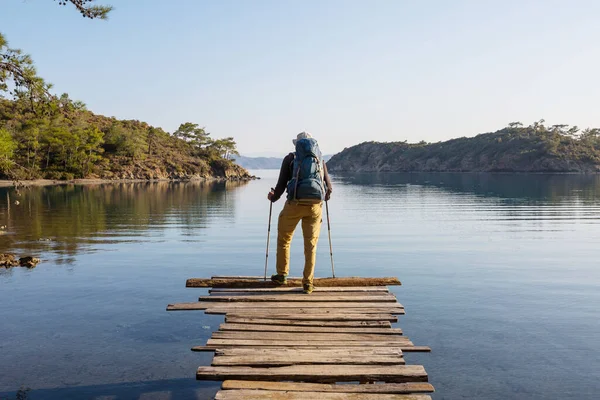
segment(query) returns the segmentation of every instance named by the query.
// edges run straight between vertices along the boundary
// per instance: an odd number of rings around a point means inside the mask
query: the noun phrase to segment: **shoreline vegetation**
[[[83,102],[72,100],[67,93],[58,96],[50,92],[52,86],[38,76],[31,58],[19,49],[10,48],[5,38],[0,33],[0,126],[0,180],[21,181],[34,181],[40,179],[55,181],[71,181],[75,179],[132,180],[175,180],[206,179],[249,180],[255,178],[230,159],[239,154],[233,137],[213,138],[210,133],[196,123],[184,122],[172,133],[138,120],[125,120],[96,114],[88,110]]]
[[[208,182],[231,181],[239,181],[258,180],[262,178],[250,174],[249,177],[231,177],[227,178],[223,177],[200,177],[185,179],[173,179],[169,178],[155,179],[109,179],[87,178],[81,178],[69,180],[36,179],[32,180],[21,180],[17,181],[0,179],[0,188],[15,187],[39,187],[46,186],[69,185],[88,185],[109,184],[132,183],[147,183],[170,182]]]
[[[429,143],[422,141],[418,143],[396,142],[365,142],[345,149],[331,158],[327,165],[330,173],[351,172],[464,172],[487,173],[575,173],[579,174],[600,173],[600,128],[588,128],[581,130],[576,126],[562,124],[546,127],[543,119],[525,127],[521,122],[514,122],[496,132],[480,134],[474,137],[464,137],[436,143]]]

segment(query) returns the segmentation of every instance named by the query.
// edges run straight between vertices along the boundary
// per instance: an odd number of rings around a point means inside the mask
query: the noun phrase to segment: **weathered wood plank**
[[[331,356],[339,355],[350,356],[391,356],[402,357],[403,353],[400,347],[378,347],[362,348],[358,347],[344,348],[335,347],[333,348],[289,348],[245,347],[217,349],[214,353],[218,356],[245,356],[254,355],[258,356],[285,355],[297,355],[299,356],[317,354]]]
[[[409,382],[426,382],[428,378],[423,366],[417,365],[394,365],[388,366],[368,365],[338,365],[334,368],[327,365],[296,365],[292,366],[272,367],[265,368],[255,367],[206,367],[202,366],[198,368],[196,376],[198,380],[209,380],[244,379],[273,381],[274,380],[283,380],[327,383],[361,381],[377,382],[378,381],[398,383]]]
[[[279,307],[281,302],[365,302],[369,303],[378,302],[384,303],[397,302],[397,298],[391,294],[384,294],[376,296],[337,295],[317,296],[302,294],[293,295],[289,294],[287,295],[261,295],[215,296],[200,296],[197,301],[204,302],[268,302],[272,303],[276,302],[278,304],[272,304],[273,307]]]
[[[245,318],[263,318],[284,320],[311,321],[384,321],[397,322],[398,318],[395,315],[383,313],[379,314],[369,314],[349,313],[345,315],[341,314],[324,314],[312,313],[308,314],[296,313],[279,314],[281,313],[263,314],[236,312],[228,312],[226,315],[226,320],[227,322],[229,317]]]
[[[243,309],[237,308],[229,308],[227,304],[217,305],[212,306],[206,310],[224,310],[233,309],[232,313],[245,313],[248,315],[254,315],[290,314],[333,314],[331,315],[343,314],[404,314],[405,310],[403,308],[391,307],[359,308],[330,308],[326,307],[320,308],[296,308],[292,307],[279,309],[259,308],[255,309],[247,308]]]
[[[288,340],[292,341],[299,340],[332,341],[377,341],[405,343],[410,341],[407,337],[398,335],[387,335],[356,333],[313,333],[309,335],[303,332],[269,332],[265,331],[261,332],[247,331],[216,331],[210,336],[214,339],[243,339],[272,340]]]
[[[300,287],[275,287],[271,288],[215,288],[209,289],[209,293],[215,294],[236,293],[271,293],[284,294],[289,293],[294,294],[299,293],[303,293],[303,289]],[[314,291],[311,295],[327,294],[350,293],[362,293],[360,294],[371,293],[377,294],[384,293],[389,293],[389,289],[384,286],[365,286],[361,287],[315,287]]]
[[[400,394],[423,393],[430,393],[434,392],[434,388],[430,383],[420,382],[398,383],[382,383],[365,385],[349,384],[325,384],[285,382],[250,381],[241,380],[225,380],[222,385],[222,390],[243,389],[272,390],[280,391],[321,392],[356,393],[377,393]]]
[[[243,314],[249,317],[264,317],[269,318],[273,315],[311,315],[318,314],[323,315],[327,314],[332,316],[353,314],[357,315],[378,314],[405,315],[405,310],[400,308],[368,308],[348,309],[308,308],[287,308],[272,310],[264,308],[254,310],[250,309],[229,308],[225,305],[221,306],[213,306],[204,310],[206,314],[222,315],[227,314]]]
[[[402,335],[402,330],[399,328],[375,328],[353,327],[322,327],[308,326],[310,327],[296,326],[268,325],[251,324],[224,323],[219,326],[219,330],[224,331],[253,331],[264,332],[268,331],[275,332],[291,332],[314,333],[364,333],[384,335]]]
[[[258,348],[263,349],[284,349],[286,345],[276,342],[271,345],[256,345],[242,346],[227,344],[213,345],[193,346],[190,351],[199,352],[214,352],[218,350],[223,350],[241,348],[254,349]],[[307,345],[296,346],[292,344],[288,349],[305,349],[309,348],[318,350],[329,349],[342,349],[345,342],[340,346],[331,344],[333,342],[326,342],[327,344],[321,344],[324,342],[318,342],[317,344],[313,344],[312,347]],[[404,352],[411,352],[420,347],[412,344],[400,344],[396,343],[388,346],[364,346],[365,349],[370,348],[376,349],[389,348],[398,348]],[[358,348],[361,346],[347,346],[348,349]],[[356,343],[355,341],[350,343]]]
[[[410,346],[412,347],[407,347],[403,348],[403,351],[408,352],[431,352],[431,348],[428,346]]]
[[[313,400],[317,399],[322,400],[431,400],[431,396],[420,394],[388,394],[366,393],[337,393],[315,392],[294,392],[266,390],[221,390],[215,395],[215,400]]]
[[[405,365],[405,360],[400,356],[396,356],[382,355],[372,356],[362,355],[358,357],[355,355],[343,355],[325,354],[316,352],[309,354],[287,354],[265,355],[260,356],[256,355],[238,356],[214,356],[211,366],[259,366],[264,367],[294,365],[344,364],[363,365]]]
[[[278,287],[273,282],[250,278],[228,279],[217,279],[191,278],[186,281],[186,287],[197,287],[230,288],[240,287],[247,288],[261,288]],[[400,281],[394,277],[371,278],[351,277],[343,278],[314,278],[314,285],[318,287],[326,287],[330,286],[335,287],[377,286],[401,285]],[[290,287],[295,287],[302,286],[302,280],[298,278],[290,278],[285,286]]]
[[[301,339],[289,340],[261,339],[207,339],[207,346],[217,347],[220,346],[273,346],[304,347],[309,346],[317,347],[321,346],[326,347],[348,347],[352,346],[367,347],[382,347],[389,346],[393,347],[402,346],[415,346],[409,339],[400,340],[398,339],[388,341],[376,340],[363,341],[343,340],[331,341],[333,340],[299,340]]]
[[[269,302],[248,303],[244,302],[233,302],[221,305],[218,305],[213,302],[203,301],[205,302],[194,302],[169,304],[166,310],[203,310],[211,308],[219,308],[238,309],[242,310],[247,309],[255,310],[260,309],[267,309],[273,311],[288,308],[340,308],[351,308],[355,309],[360,308],[402,308],[404,307],[399,303],[358,302],[337,302],[317,301],[295,302],[279,302],[274,304]]]
[[[276,326],[307,327],[356,327],[391,328],[391,323],[388,321],[329,321],[286,319],[258,318],[248,317],[238,317],[230,315],[227,315],[225,319],[226,323],[245,324],[272,325]]]
[[[368,296],[372,297],[391,296],[394,294],[379,291],[375,292],[327,292],[323,291],[319,292],[314,292],[309,295],[306,294],[301,291],[292,292],[288,291],[289,292],[216,292],[212,292],[208,295],[211,297],[211,301],[216,297],[220,298],[227,297],[252,296],[277,296],[281,297],[292,296],[302,296],[310,301],[314,298],[333,297],[342,295],[345,296],[361,297]],[[323,301],[329,301],[328,299]]]

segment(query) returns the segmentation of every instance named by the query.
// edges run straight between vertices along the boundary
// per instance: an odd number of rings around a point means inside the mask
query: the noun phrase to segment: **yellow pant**
[[[277,259],[276,265],[277,273],[281,275],[289,273],[290,255],[290,246],[295,229],[299,221],[302,220],[302,229],[304,240],[304,250],[305,260],[303,278],[303,284],[312,284],[316,259],[316,251],[322,219],[322,203],[316,204],[299,204],[296,202],[286,201],[285,205],[278,218]]]

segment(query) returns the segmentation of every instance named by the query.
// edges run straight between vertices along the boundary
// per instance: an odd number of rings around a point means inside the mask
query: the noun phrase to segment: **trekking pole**
[[[268,227],[268,231],[266,249],[266,256],[264,274],[264,281],[268,280],[267,279],[267,275],[268,257],[269,253],[270,233],[271,225],[272,207],[273,203],[271,200],[270,202],[269,216]],[[275,189],[271,188],[273,192],[274,190]]]
[[[328,205],[328,201],[325,201],[326,205],[327,222],[328,226],[328,234],[329,238],[330,254],[332,270],[332,275],[334,279],[335,277],[334,263],[333,256],[332,248],[331,235],[330,221]]]

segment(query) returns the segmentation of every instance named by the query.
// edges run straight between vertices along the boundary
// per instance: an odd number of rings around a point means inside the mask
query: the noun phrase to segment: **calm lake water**
[[[598,399],[600,388],[600,176],[436,174],[363,174],[334,177],[334,194],[330,203],[336,272],[340,276],[398,276],[404,285],[393,289],[408,311],[398,324],[416,345],[430,345],[433,353],[405,355],[408,363],[424,365],[437,391],[435,399]],[[207,290],[184,288],[186,278],[223,274],[262,275],[268,211],[267,190],[275,184],[276,171],[255,171],[264,179],[248,183],[163,183],[44,187],[22,190],[19,197],[13,189],[0,189],[0,224],[8,227],[0,236],[0,251],[40,256],[44,262],[34,269],[0,269],[0,398],[14,398],[19,386],[30,387],[30,399],[208,399],[216,392],[219,384],[194,381],[195,367],[209,364],[213,354],[189,352],[191,346],[204,344],[223,316],[207,316],[200,312],[169,313],[164,310],[168,302],[192,301]],[[326,225],[319,246],[316,276],[330,276]],[[299,275],[302,267],[300,235],[296,235],[292,251],[292,274]],[[274,205],[274,214],[284,205],[281,201]]]

